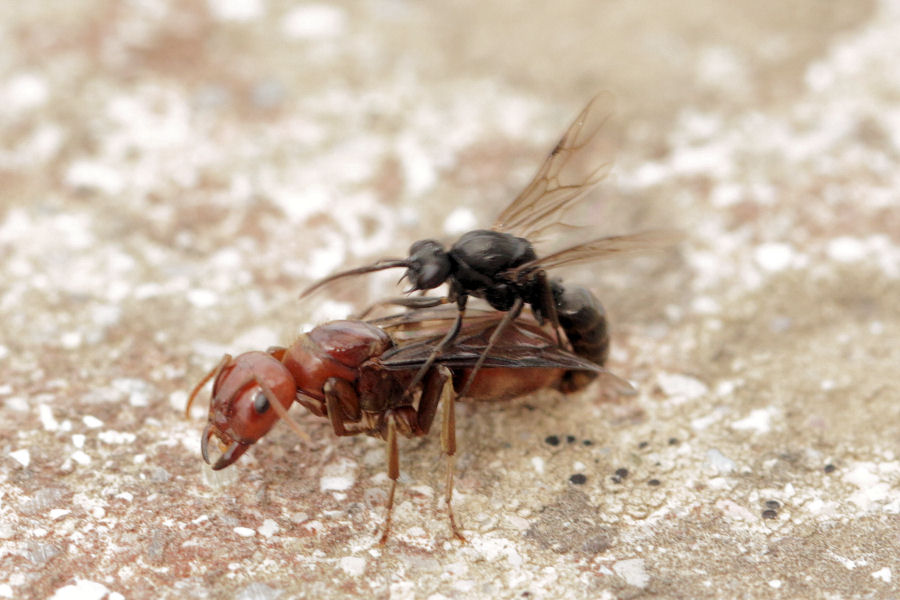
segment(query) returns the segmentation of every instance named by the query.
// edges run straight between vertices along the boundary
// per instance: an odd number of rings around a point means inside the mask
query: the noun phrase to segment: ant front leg
[[[425,362],[419,369],[409,384],[405,393],[406,395],[410,394],[415,385],[422,381],[427,372],[430,370],[438,356],[450,345],[460,332],[463,317],[468,297],[467,295],[458,295],[457,300],[458,312],[454,323],[450,329],[440,341],[436,344],[431,353]]]

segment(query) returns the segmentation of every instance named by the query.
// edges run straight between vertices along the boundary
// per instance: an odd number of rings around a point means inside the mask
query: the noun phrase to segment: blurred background
[[[900,236],[898,205],[900,5],[895,2],[644,2],[418,3],[399,0],[305,3],[270,0],[75,0],[64,3],[4,3],[0,9],[0,574],[0,597],[50,597],[63,588],[86,597],[305,597],[312,594],[379,597],[615,597],[625,594],[752,597],[881,594],[897,572],[900,430],[896,386]],[[601,89],[616,94],[619,109],[606,134],[618,147],[616,169],[576,221],[607,234],[674,225],[688,234],[678,249],[639,260],[608,262],[566,276],[591,285],[608,306],[615,332],[611,368],[639,385],[640,397],[603,405],[596,391],[570,400],[553,395],[504,406],[459,407],[459,501],[455,504],[471,543],[451,545],[441,509],[437,435],[403,445],[396,534],[386,551],[373,546],[383,512],[384,468],[380,441],[335,438],[326,425],[298,414],[316,442],[307,448],[282,427],[216,479],[198,457],[206,396],[189,421],[180,417],[188,391],[223,354],[289,343],[303,328],[357,311],[367,301],[396,293],[396,273],[364,278],[300,303],[299,290],[334,270],[404,253],[412,241],[486,227],[525,184],[577,112]],[[332,491],[320,482],[337,474],[351,483]]]

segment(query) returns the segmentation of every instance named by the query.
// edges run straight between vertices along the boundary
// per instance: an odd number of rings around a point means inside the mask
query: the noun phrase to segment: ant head
[[[434,289],[445,282],[450,273],[451,267],[450,258],[440,243],[434,240],[422,240],[414,243],[410,248],[408,261],[409,265],[405,275],[413,286],[409,291]]]
[[[280,408],[287,409],[295,399],[296,387],[292,375],[282,363],[270,354],[256,351],[243,354],[234,359],[227,355],[219,365],[207,378],[215,376],[207,426],[202,435],[201,446],[203,458],[216,471],[232,464],[254,443],[267,433],[279,418]],[[214,435],[217,439],[220,456],[210,459],[209,441]],[[192,393],[192,399],[204,382]],[[273,403],[278,403],[278,407],[273,411]]]

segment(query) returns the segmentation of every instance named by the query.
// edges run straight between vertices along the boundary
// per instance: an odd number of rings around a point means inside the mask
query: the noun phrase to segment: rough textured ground
[[[81,0],[61,3],[5,3],[0,10],[0,461],[0,598],[340,598],[896,597],[900,572],[900,405],[895,377],[900,358],[900,133],[900,3],[743,0],[735,2],[551,2],[504,8],[471,1],[423,4],[396,0],[299,5],[276,0],[136,1]],[[600,88],[615,92],[621,109],[609,133],[620,144],[615,174],[596,196],[603,213],[588,220],[613,233],[673,223],[688,235],[673,252],[572,273],[605,299],[616,329],[611,367],[640,386],[639,396],[604,403],[599,388],[568,398],[549,393],[502,405],[459,406],[458,512],[469,543],[451,542],[443,509],[438,435],[403,444],[395,534],[385,548],[375,546],[387,489],[382,444],[369,438],[336,439],[325,424],[296,413],[314,441],[303,445],[282,425],[230,469],[213,474],[198,455],[206,398],[188,421],[181,414],[188,390],[223,354],[290,342],[302,327],[351,312],[369,299],[391,293],[395,276],[371,277],[300,304],[297,291],[333,269],[403,252],[411,241],[487,225],[526,180],[572,116]]]

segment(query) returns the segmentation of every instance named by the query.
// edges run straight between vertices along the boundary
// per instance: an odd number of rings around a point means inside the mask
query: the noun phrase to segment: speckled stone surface
[[[307,4],[260,0],[78,0],[65,3],[5,3],[0,9],[0,474],[0,598],[669,598],[895,598],[900,571],[900,343],[900,2],[773,1],[600,3],[578,0],[503,7],[466,0],[439,5],[395,0]],[[403,253],[411,241],[485,227],[521,187],[573,116],[601,88],[616,93],[620,110],[608,133],[619,147],[616,169],[578,220],[609,234],[672,224],[688,234],[679,248],[639,259],[606,262],[565,276],[591,285],[607,306],[615,329],[610,367],[639,386],[638,396],[609,401],[597,386],[569,398],[550,392],[503,404],[458,405],[457,513],[469,543],[453,542],[441,500],[443,480],[439,435],[404,442],[393,535],[385,548],[376,545],[388,487],[381,441],[335,437],[326,423],[294,410],[313,442],[304,444],[282,424],[231,468],[212,473],[199,455],[207,394],[188,420],[182,414],[188,391],[224,354],[288,343],[305,327],[350,313],[375,298],[395,293],[396,274],[363,278],[300,303],[298,290],[334,269]]]

